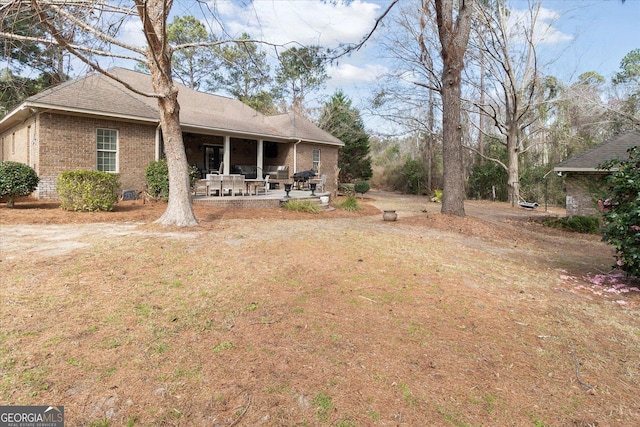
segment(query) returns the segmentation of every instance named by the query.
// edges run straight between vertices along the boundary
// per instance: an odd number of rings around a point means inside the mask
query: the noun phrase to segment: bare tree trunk
[[[433,190],[433,158],[434,136],[434,123],[435,115],[434,110],[435,108],[433,98],[433,91],[429,91],[429,117],[428,121],[429,129],[429,133],[426,138],[427,150],[427,173],[428,177],[427,181],[428,191],[430,195]]]
[[[441,212],[445,214],[464,216],[464,175],[462,157],[462,134],[460,126],[460,98],[461,94],[460,85],[460,73],[453,69],[445,66],[442,77],[444,84],[442,88],[443,113],[443,200]]]
[[[484,142],[485,120],[485,115],[482,107],[484,107],[485,99],[485,87],[484,78],[485,70],[483,56],[483,52],[484,51],[480,50],[481,59],[480,60],[480,102],[481,108],[479,108],[479,122],[478,149],[480,153],[480,164],[484,163]]]
[[[510,126],[508,131],[507,140],[508,164],[507,172],[508,174],[508,182],[509,200],[513,206],[517,205],[520,196],[519,191],[519,157],[517,139],[518,141],[517,134],[518,130],[517,127]]]
[[[484,80],[481,84],[481,119],[485,115],[490,118],[495,126],[506,139],[507,159],[506,165],[495,159],[490,159],[504,167],[508,177],[509,200],[514,207],[520,199],[519,170],[519,157],[532,147],[531,141],[526,145],[521,138],[525,129],[530,127],[537,120],[531,119],[537,115],[534,109],[540,103],[537,97],[543,88],[538,77],[538,62],[535,43],[538,39],[536,28],[542,9],[540,2],[531,0],[529,4],[528,16],[521,19],[518,23],[510,22],[512,17],[506,3],[502,2],[481,2],[480,13],[484,31],[478,35],[481,41],[481,73],[486,68],[493,77],[493,90],[484,90]],[[493,99],[485,104],[484,96]],[[517,34],[512,30],[517,28]]]
[[[162,133],[169,172],[169,184],[170,190],[167,208],[163,214],[156,222],[164,225],[191,226],[198,224],[192,207],[188,165],[184,148],[181,129],[179,121],[179,105],[177,101],[177,89],[166,98],[162,98],[158,100]]]
[[[442,83],[441,91],[443,107],[443,201],[441,212],[445,214],[464,216],[464,173],[462,157],[461,101],[461,77],[464,66],[463,60],[468,44],[473,7],[473,0],[459,0],[455,2],[458,6],[457,16],[454,23],[453,5],[455,0],[435,0],[436,16],[441,47],[441,55],[443,60]]]
[[[148,45],[147,57],[153,85],[154,93],[159,94],[158,103],[162,132],[169,173],[169,199],[167,208],[163,215],[155,222],[165,225],[186,226],[193,226],[198,224],[191,202],[188,165],[182,137],[179,114],[178,91],[173,82],[171,64],[172,51],[167,41],[166,32],[166,23],[171,5],[170,1],[166,3],[162,0],[151,0],[147,1],[137,0],[136,4],[143,26]]]

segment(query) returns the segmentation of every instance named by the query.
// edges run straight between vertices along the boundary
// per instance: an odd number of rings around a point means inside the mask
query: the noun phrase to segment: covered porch
[[[267,172],[281,166],[287,166],[290,162],[290,158],[295,158],[295,154],[291,153],[292,145],[286,142],[278,142],[255,139],[233,137],[226,135],[213,135],[185,132],[183,137],[188,163],[198,169],[201,178],[205,178],[207,174],[242,174],[248,179],[263,178]]]

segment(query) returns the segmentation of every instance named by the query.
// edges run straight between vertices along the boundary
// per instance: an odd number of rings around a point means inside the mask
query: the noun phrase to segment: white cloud
[[[369,2],[358,0],[347,3],[339,0],[336,5],[316,0],[287,0],[255,1],[244,7],[230,0],[216,0],[216,7],[231,35],[236,36],[244,32],[248,33],[254,38],[260,38],[268,42],[280,44],[296,42],[306,45],[314,44],[329,47],[334,47],[342,43],[354,43],[360,41],[373,27],[380,6]]]
[[[508,20],[508,24],[513,34],[514,39],[522,39],[522,27],[526,28],[527,33],[531,28],[533,18],[535,21],[533,40],[535,45],[555,45],[573,40],[573,36],[562,32],[555,25],[561,17],[559,13],[553,10],[542,7],[536,10],[520,10],[516,9],[512,10]],[[537,12],[537,16],[532,18],[532,12]]]
[[[381,65],[373,64],[365,64],[361,66],[346,63],[335,66],[331,66],[327,70],[328,75],[342,84],[347,84],[359,82],[362,83],[372,83],[378,80],[383,75],[389,71],[387,68]]]
[[[372,30],[381,11],[381,6],[371,1],[362,0],[329,2],[317,0],[255,0],[251,2],[240,2],[232,0],[215,0],[215,10],[230,37],[237,37],[243,33],[248,33],[252,38],[279,45],[295,42],[304,45],[317,45],[327,48],[334,48],[344,44],[358,43]],[[331,79],[328,86],[335,87],[360,83],[370,83],[386,71],[383,66],[367,64],[371,59],[363,60],[364,53],[369,48],[364,48],[352,56],[342,58],[337,65],[328,66],[327,72]]]

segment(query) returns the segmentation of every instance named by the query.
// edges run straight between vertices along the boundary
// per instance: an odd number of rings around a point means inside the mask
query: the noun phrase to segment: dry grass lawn
[[[527,211],[500,203],[466,202],[466,218],[442,216],[437,205],[424,198],[371,192],[357,214],[337,210],[314,215],[274,209],[231,210],[197,207],[198,228],[168,229],[152,224],[165,208],[162,204],[121,203],[114,213],[67,213],[47,203],[21,202],[12,210],[0,206],[0,405],[64,405],[68,426],[629,426],[640,426],[640,293],[634,282],[609,273],[613,251],[597,237],[559,231],[540,226],[539,219],[562,212]],[[399,221],[383,222],[380,209],[396,208]]]

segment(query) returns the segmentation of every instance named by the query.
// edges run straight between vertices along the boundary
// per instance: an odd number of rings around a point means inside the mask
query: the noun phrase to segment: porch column
[[[225,175],[229,175],[230,171],[230,157],[231,151],[230,136],[224,136],[224,140],[223,145],[224,143],[223,165],[224,166],[223,170],[223,174]]]
[[[264,176],[264,169],[263,171],[264,164],[263,166],[264,152],[263,148],[264,146],[264,142],[261,138],[257,142],[257,162],[256,164],[257,168],[258,178],[263,178]]]

